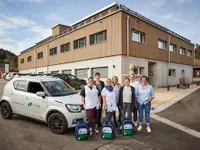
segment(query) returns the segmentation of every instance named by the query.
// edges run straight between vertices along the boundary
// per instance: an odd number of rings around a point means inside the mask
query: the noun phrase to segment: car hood
[[[79,94],[72,94],[74,95],[62,96],[58,97],[54,97],[54,101],[59,103],[68,104],[83,104],[81,102],[81,98]]]

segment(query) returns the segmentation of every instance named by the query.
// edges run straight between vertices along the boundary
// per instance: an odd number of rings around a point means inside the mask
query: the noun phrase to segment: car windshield
[[[73,88],[68,85],[63,81],[61,80],[57,80],[59,81],[44,81],[43,83],[46,88],[52,96],[65,96],[75,94],[77,93]]]

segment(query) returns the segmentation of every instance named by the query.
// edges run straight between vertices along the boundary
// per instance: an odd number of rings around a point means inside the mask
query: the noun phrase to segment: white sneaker
[[[147,132],[150,133],[151,132],[151,128],[148,126],[147,128]]]
[[[136,122],[134,122],[134,126],[137,127],[138,125],[138,123]]]
[[[95,131],[96,134],[99,134],[99,130],[97,128]]]
[[[139,126],[137,129],[137,131],[141,131],[143,127],[140,125]]]

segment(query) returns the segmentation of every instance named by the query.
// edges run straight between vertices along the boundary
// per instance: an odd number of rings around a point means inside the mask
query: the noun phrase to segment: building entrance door
[[[157,66],[156,62],[149,62],[148,65],[148,72],[149,84],[153,86],[154,87],[158,86],[157,85],[157,71],[156,67],[157,69],[156,64]]]

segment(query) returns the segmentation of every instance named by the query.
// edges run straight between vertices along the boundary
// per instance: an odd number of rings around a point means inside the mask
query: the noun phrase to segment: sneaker
[[[138,125],[138,123],[136,122],[134,122],[134,126],[137,127]]]
[[[99,130],[97,128],[95,131],[96,134],[99,134]]]
[[[92,130],[91,132],[90,130],[89,135],[92,136],[93,134]]]
[[[150,133],[151,132],[151,128],[148,126],[147,128],[147,132]]]
[[[137,131],[141,131],[142,130],[142,126],[140,124],[139,127],[138,126]]]

